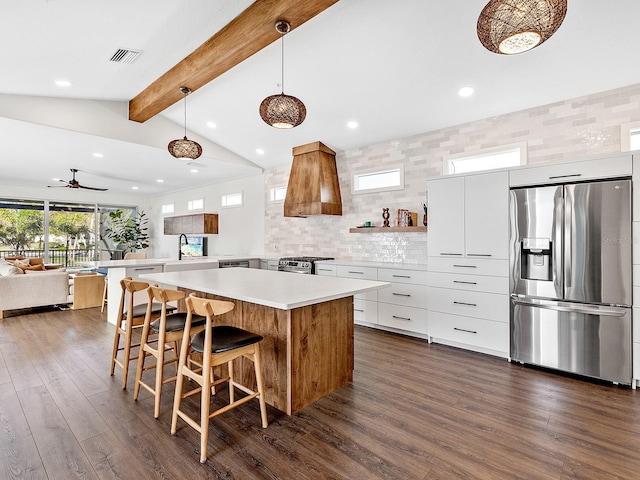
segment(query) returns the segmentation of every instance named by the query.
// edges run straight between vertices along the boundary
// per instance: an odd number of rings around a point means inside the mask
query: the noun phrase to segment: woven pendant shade
[[[186,135],[187,127],[186,98],[191,92],[189,88],[184,86],[179,89],[184,95],[184,124],[185,134],[183,139],[172,140],[168,145],[168,150],[171,155],[179,159],[190,160],[194,160],[201,156],[202,152],[202,147],[197,142],[188,139]]]
[[[298,98],[281,93],[283,94],[272,95],[266,98],[261,102],[259,110],[261,118],[268,124],[276,128],[285,129],[292,128],[301,124],[304,120],[306,116],[306,107]]]
[[[168,146],[168,151],[175,157],[179,159],[196,159],[201,156],[202,152],[202,148],[197,142],[190,140],[185,136],[183,139],[177,139],[170,142]]]
[[[553,35],[558,29],[565,18],[567,7],[567,0],[492,0],[483,8],[477,23],[477,31],[479,40],[490,51],[501,54],[515,54],[527,51],[541,44]]]
[[[287,21],[279,20],[275,25],[276,30],[281,36],[282,74],[282,83],[281,81],[282,90],[280,94],[272,95],[264,99],[261,103],[259,109],[259,113],[264,122],[273,127],[281,129],[287,129],[295,127],[301,124],[304,120],[306,116],[306,108],[302,101],[295,97],[284,94],[284,35],[290,31],[290,25]]]

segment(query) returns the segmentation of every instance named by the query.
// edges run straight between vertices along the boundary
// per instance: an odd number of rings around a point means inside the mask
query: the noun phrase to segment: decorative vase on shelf
[[[427,216],[427,206],[425,202],[423,205],[424,214],[423,217],[423,224],[426,228],[428,219]]]
[[[382,219],[383,217],[383,227],[389,227],[389,219],[390,215],[389,212],[389,208],[383,208]]]

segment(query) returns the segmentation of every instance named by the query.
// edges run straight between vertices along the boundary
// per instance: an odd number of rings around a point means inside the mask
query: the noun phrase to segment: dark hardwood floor
[[[120,369],[113,378],[108,375],[113,328],[97,310],[55,311],[0,319],[0,479],[70,479],[74,478],[167,479],[443,479],[473,478],[492,479],[640,479],[640,398],[638,392],[627,388],[595,384],[509,363],[504,360],[360,327],[356,327],[355,381],[290,417],[268,407],[269,428],[261,429],[257,402],[251,402],[211,421],[207,464],[199,464],[199,434],[182,423],[176,436],[169,435],[173,386],[165,386],[161,417],[154,421],[152,397],[143,391],[138,402],[132,401],[133,373],[124,392],[120,387]],[[220,392],[214,402],[225,402],[227,392]],[[196,400],[187,401],[196,410]]]

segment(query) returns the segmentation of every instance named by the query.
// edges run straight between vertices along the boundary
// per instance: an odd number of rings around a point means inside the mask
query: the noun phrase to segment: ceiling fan
[[[83,188],[81,189],[86,189],[98,191],[105,191],[109,189],[105,188],[101,188],[95,187],[85,186],[81,184],[77,181],[75,176],[79,169],[73,169],[73,168],[69,170],[72,172],[72,179],[68,181],[62,180],[58,180],[67,185],[48,185],[48,187],[62,187],[78,189]]]

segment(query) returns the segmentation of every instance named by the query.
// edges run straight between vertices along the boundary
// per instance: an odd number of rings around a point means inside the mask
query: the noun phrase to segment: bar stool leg
[[[259,395],[260,409],[261,413],[262,427],[266,429],[268,425],[266,407],[266,403],[264,395],[264,390],[263,383],[261,362],[260,347],[259,343],[255,343],[254,359],[253,357],[256,378],[257,388]]]

